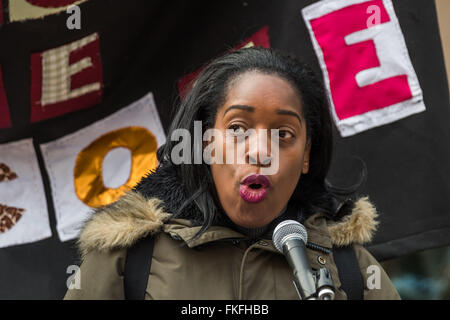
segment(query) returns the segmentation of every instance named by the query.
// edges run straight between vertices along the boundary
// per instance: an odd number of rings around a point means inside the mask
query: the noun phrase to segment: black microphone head
[[[273,241],[274,245],[279,252],[283,253],[283,246],[286,241],[293,238],[302,240],[306,246],[307,240],[307,233],[306,229],[302,224],[297,221],[293,220],[285,220],[278,224],[274,230],[273,235]]]

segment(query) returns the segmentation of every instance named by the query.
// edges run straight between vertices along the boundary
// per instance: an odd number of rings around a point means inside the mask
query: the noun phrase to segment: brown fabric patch
[[[9,207],[5,205],[0,204],[0,233],[6,232],[14,226],[22,216],[25,209],[17,208],[13,207]]]
[[[12,181],[13,180],[17,178],[18,178],[17,174],[10,169],[6,164],[2,163],[0,163],[0,182]]]

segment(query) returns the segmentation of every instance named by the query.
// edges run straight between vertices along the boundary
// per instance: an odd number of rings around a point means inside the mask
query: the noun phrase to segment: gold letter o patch
[[[104,134],[94,141],[80,152],[77,157],[74,170],[74,177],[75,193],[80,200],[87,205],[94,208],[109,204],[115,201],[119,198],[127,191],[134,187],[145,174],[156,167],[157,163],[156,153],[157,149],[157,142],[155,136],[145,128],[132,126],[120,129]],[[131,169],[128,181],[120,187],[113,189],[105,187],[102,174],[102,166],[103,160],[108,153],[112,150],[119,147],[126,148],[131,151]]]

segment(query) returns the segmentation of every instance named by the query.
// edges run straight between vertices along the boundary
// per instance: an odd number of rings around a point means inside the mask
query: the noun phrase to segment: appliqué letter
[[[420,86],[409,57],[407,49],[391,0],[324,0],[305,8],[302,12],[320,63],[331,104],[333,117],[342,136],[349,136],[371,128],[386,124],[425,110]]]

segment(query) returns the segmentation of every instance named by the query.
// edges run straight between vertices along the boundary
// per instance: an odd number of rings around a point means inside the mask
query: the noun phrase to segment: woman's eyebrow
[[[226,109],[223,115],[223,118],[227,112],[233,109],[238,109],[243,110],[249,112],[254,112],[255,108],[251,106],[245,105],[232,105]],[[302,121],[299,115],[295,112],[289,110],[281,109],[276,109],[276,114],[295,116],[299,121],[302,126]]]
[[[281,109],[277,109],[276,112],[277,114],[286,115],[290,115],[296,117],[299,121],[302,126],[302,121],[299,115],[295,112],[288,110]]]
[[[228,107],[224,113],[223,116],[224,117],[227,112],[233,109],[238,109],[250,112],[254,112],[255,108],[251,106],[243,105],[233,105],[229,107]]]

